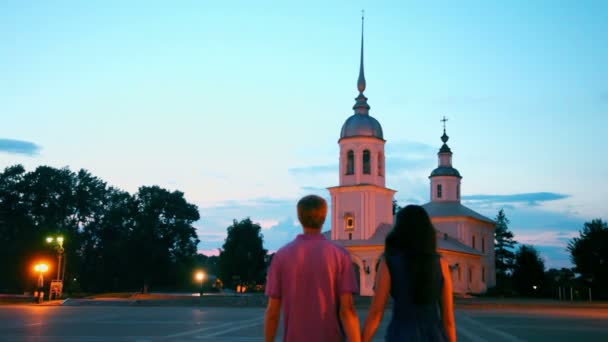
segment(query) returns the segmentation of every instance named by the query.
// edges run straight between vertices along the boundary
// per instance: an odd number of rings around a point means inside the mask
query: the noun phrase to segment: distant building
[[[363,93],[366,87],[363,58],[363,33],[362,29],[360,68],[357,86],[359,92],[354,107],[354,113],[343,124],[340,135],[339,185],[328,189],[331,195],[331,231],[325,232],[327,237],[346,248],[350,252],[359,277],[361,295],[372,296],[378,262],[383,251],[385,238],[392,228],[394,219],[392,209],[395,190],[385,187],[385,158],[384,147],[386,142],[380,123],[369,114],[370,107]],[[438,152],[439,166],[430,174],[430,202],[423,205],[429,214],[436,229],[439,252],[450,265],[455,293],[482,293],[495,285],[494,244],[494,222],[461,204],[461,175],[452,165],[452,152],[447,143],[449,138],[446,133],[444,120],[443,144]]]

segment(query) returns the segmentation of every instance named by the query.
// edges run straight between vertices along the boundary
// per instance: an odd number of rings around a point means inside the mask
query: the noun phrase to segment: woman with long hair
[[[440,258],[436,248],[436,232],[425,209],[416,205],[409,205],[398,212],[393,230],[387,235],[384,255],[381,260],[376,280],[375,294],[363,330],[363,342],[371,341],[381,321],[389,295],[393,298],[392,317],[386,332],[386,341],[456,341],[456,332],[453,309],[452,282],[448,264]]]

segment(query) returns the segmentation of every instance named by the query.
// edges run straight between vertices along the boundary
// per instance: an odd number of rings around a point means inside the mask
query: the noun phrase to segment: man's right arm
[[[265,317],[265,342],[274,342],[277,332],[280,319],[281,299],[277,298],[269,298],[268,304]]]
[[[360,328],[360,324],[357,312],[354,303],[352,293],[344,293],[340,295],[340,302],[339,304],[340,308],[339,313],[340,319],[348,341],[351,342],[361,342]]]

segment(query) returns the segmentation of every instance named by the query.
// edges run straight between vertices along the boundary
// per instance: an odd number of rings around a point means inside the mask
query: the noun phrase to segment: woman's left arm
[[[363,342],[370,342],[372,339],[382,319],[390,292],[390,274],[384,258],[382,258],[380,264],[379,271],[376,278],[376,285],[375,292],[368,315],[365,321],[362,339]]]

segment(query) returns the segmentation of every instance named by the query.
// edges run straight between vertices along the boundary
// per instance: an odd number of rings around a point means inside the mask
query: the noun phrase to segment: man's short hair
[[[322,197],[315,195],[308,195],[299,200],[297,206],[298,216],[299,220],[303,227],[308,228],[320,229],[323,225],[327,215],[328,207],[327,203]]]

